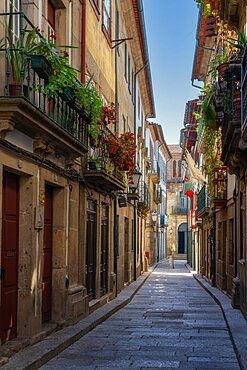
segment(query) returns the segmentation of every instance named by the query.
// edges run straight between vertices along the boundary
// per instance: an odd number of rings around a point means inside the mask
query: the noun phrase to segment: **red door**
[[[43,256],[42,265],[43,269],[42,278],[42,322],[45,322],[51,320],[52,298],[52,222],[52,196],[53,194],[52,187],[46,185],[45,190],[45,197],[44,220],[44,235]]]
[[[11,173],[5,172],[3,178],[3,211],[2,234],[1,271],[0,269],[1,287],[0,323],[0,332],[2,343],[16,337],[17,333],[17,305],[18,283],[18,245],[19,223],[19,179],[17,175]]]

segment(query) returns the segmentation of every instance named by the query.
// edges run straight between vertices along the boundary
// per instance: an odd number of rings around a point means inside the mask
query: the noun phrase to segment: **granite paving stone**
[[[170,269],[166,261],[157,266],[133,298],[131,302],[81,338],[50,361],[40,368],[44,370],[77,369],[134,369],[138,370],[145,369],[183,369],[198,370],[209,369],[213,370],[222,369],[230,370],[241,369],[238,361],[227,326],[220,307],[210,295],[193,277],[186,267],[184,261],[175,261],[175,269]]]

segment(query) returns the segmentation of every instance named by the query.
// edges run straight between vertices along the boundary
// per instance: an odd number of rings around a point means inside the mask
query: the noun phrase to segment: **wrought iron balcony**
[[[50,98],[44,93],[46,85],[52,72],[51,65],[44,56],[34,55],[30,55],[25,52],[28,34],[34,30],[34,26],[25,15],[21,12],[19,13],[11,13],[12,22],[19,25],[17,41],[11,45],[6,36],[9,30],[4,30],[2,42],[2,47],[0,50],[0,57],[4,56],[6,61],[5,80],[2,80],[2,85],[0,88],[0,120],[5,121],[11,130],[16,129],[33,138],[40,138],[50,144],[57,148],[58,152],[63,153],[67,158],[71,156],[75,158],[82,155],[87,151],[88,133],[87,129],[89,117],[83,108],[76,105],[74,100],[65,91],[61,94],[56,93]],[[4,25],[7,14],[0,13]]]
[[[187,208],[184,207],[174,206],[172,208],[172,214],[179,215],[186,215],[188,211]]]
[[[150,193],[146,184],[144,181],[142,181],[139,187],[139,200],[137,204],[138,208],[139,211],[145,214],[146,213],[150,210]]]
[[[227,82],[227,88],[230,94],[229,101],[228,111],[224,115],[222,126],[222,160],[225,165],[229,165],[230,159],[234,153],[239,151],[239,142],[241,134],[241,93],[240,88],[241,68],[241,64],[236,64],[230,63],[224,75],[224,83]]]
[[[158,184],[160,181],[160,168],[157,160],[153,160],[152,163],[152,167],[150,171],[150,177],[153,182],[153,183]]]
[[[197,211],[198,217],[200,217],[204,215],[206,213],[208,213],[210,206],[210,199],[208,195],[208,190],[206,185],[204,185],[200,191],[198,195]]]
[[[162,191],[161,187],[156,185],[156,187],[153,199],[156,204],[158,204],[162,203]]]
[[[215,209],[216,208],[221,208],[227,205],[227,167],[222,167],[220,168],[215,168],[214,171],[214,200],[213,200]]]
[[[167,227],[169,223],[168,215],[164,214],[166,215],[160,215],[160,227]]]
[[[85,165],[84,176],[87,182],[92,186],[96,188],[99,188],[104,191],[120,190],[124,190],[127,185],[125,172],[119,170],[114,162],[113,154],[109,150],[109,139],[114,138],[116,139],[113,133],[105,126],[101,126],[99,146],[91,150],[91,155],[88,156],[88,159]]]

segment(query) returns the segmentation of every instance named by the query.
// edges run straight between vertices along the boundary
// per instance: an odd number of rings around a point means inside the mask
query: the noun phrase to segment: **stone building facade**
[[[187,231],[188,233],[187,224],[187,197],[183,194],[182,179],[182,151],[179,145],[168,145],[172,158],[168,163],[167,174],[167,211],[169,219],[168,229],[167,234],[167,245],[168,255],[173,255],[177,259],[187,259]]]
[[[53,323],[56,327],[83,317],[111,299],[142,272],[144,245],[137,248],[132,236],[135,231],[134,221],[138,226],[141,221],[135,213],[135,204],[129,199],[125,208],[120,208],[118,202],[119,192],[126,192],[126,175],[117,171],[107,172],[105,165],[96,170],[89,167],[89,157],[110,158],[107,149],[97,148],[89,142],[88,131],[90,119],[84,110],[80,111],[60,96],[49,100],[36,90],[27,90],[24,84],[30,85],[33,77],[45,84],[45,77],[29,66],[30,72],[21,81],[19,92],[14,94],[9,91],[10,81],[13,76],[6,67],[6,51],[1,49],[0,56],[1,73],[0,110],[0,241],[1,279],[0,335],[2,344],[11,339],[37,336],[44,328],[45,323]],[[37,0],[31,3],[17,0],[13,9],[18,21],[11,26],[14,37],[18,38],[25,27],[38,27],[43,37],[50,40],[56,38],[57,45],[73,45],[67,52],[70,64],[78,70],[78,78],[83,83],[88,80],[96,89],[104,104],[115,103],[117,114],[117,124],[101,129],[101,136],[132,131],[136,135],[137,96],[139,96],[143,117],[154,116],[154,104],[149,66],[137,76],[136,72],[148,61],[148,55],[141,1],[120,1],[89,0],[85,1],[51,0]],[[7,13],[11,7],[11,0],[3,0],[0,5],[0,12]],[[5,37],[5,20],[3,16],[0,20],[0,38]],[[119,40],[119,44],[115,49],[113,40]],[[66,122],[60,120],[66,115]]]

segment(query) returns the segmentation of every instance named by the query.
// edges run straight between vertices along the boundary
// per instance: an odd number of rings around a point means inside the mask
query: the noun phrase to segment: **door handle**
[[[0,280],[4,280],[5,278],[5,266],[1,266],[0,269]]]

